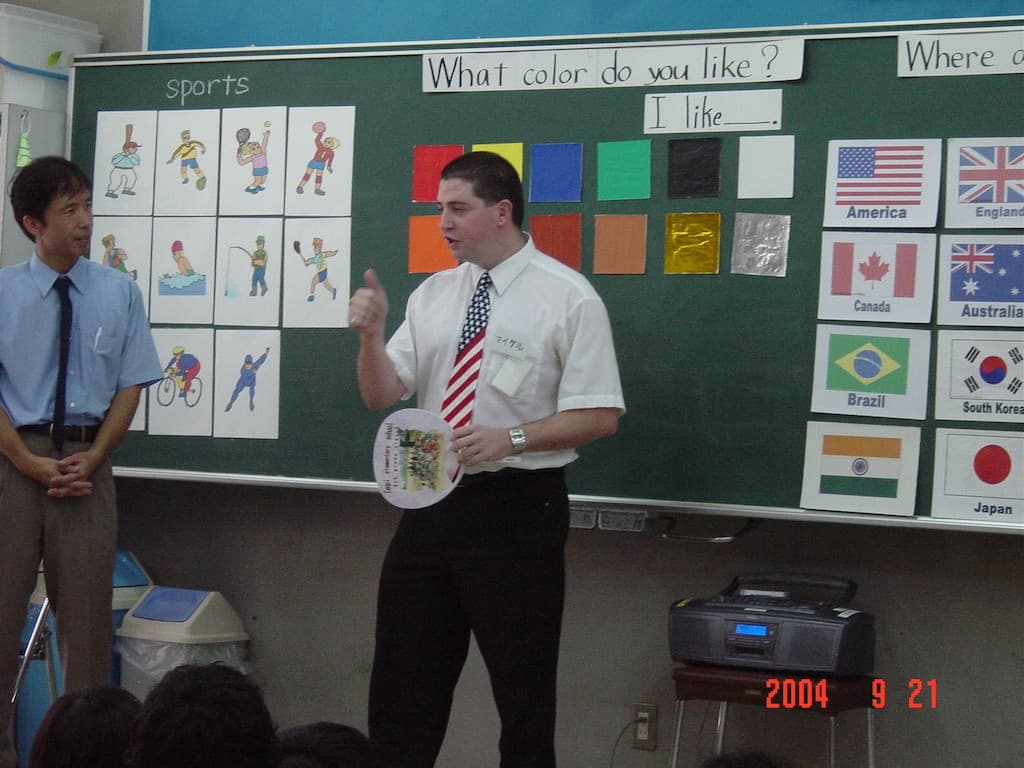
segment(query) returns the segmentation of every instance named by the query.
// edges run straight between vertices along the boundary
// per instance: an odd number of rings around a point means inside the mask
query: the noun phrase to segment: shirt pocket
[[[487,345],[490,358],[488,384],[512,400],[518,402],[529,403],[533,401],[539,378],[540,349],[537,343],[524,337],[520,334],[514,334],[497,328],[487,330]]]
[[[103,325],[95,323],[81,329],[80,348],[83,381],[90,392],[109,394],[116,390],[119,375],[125,336],[124,329],[116,325]]]

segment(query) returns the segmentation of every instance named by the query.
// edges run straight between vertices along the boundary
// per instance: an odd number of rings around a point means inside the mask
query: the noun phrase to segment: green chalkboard
[[[421,64],[425,47],[386,46],[92,57],[80,62],[74,71],[71,157],[92,169],[98,111],[229,107],[355,105],[356,121],[352,222],[352,285],[368,265],[377,268],[392,300],[389,332],[399,323],[405,298],[424,276],[407,273],[407,217],[434,213],[433,204],[410,202],[413,146],[431,144],[582,142],[584,149],[582,202],[527,205],[527,214],[581,213],[583,269],[604,299],[611,316],[628,409],[616,436],[584,448],[569,474],[572,493],[589,499],[638,500],[669,505],[798,510],[806,421],[832,417],[810,411],[827,149],[832,138],[1008,136],[1022,131],[1021,75],[898,78],[896,28],[822,30],[804,38],[803,74],[798,80],[744,86],[783,89],[783,133],[796,136],[794,196],[786,199],[737,199],[739,137],[750,132],[708,133],[721,139],[720,197],[668,199],[666,165],[670,135],[645,135],[641,122],[645,87],[500,92],[423,93]],[[120,467],[202,473],[364,483],[371,480],[370,447],[382,414],[367,412],[358,396],[355,379],[356,336],[347,330],[282,328],[280,439],[256,440],[129,435],[114,457]],[[736,212],[791,215],[788,272],[782,279],[729,273]],[[721,212],[721,269],[718,275],[664,275],[666,212]],[[649,216],[645,275],[594,275],[591,269],[595,214],[636,213]],[[645,138],[651,139],[651,198],[641,200],[597,201],[597,143]],[[929,515],[935,422],[897,422],[922,426],[917,516]],[[212,84],[182,104],[180,82]],[[247,77],[247,92],[239,93],[224,82]],[[724,89],[721,84],[692,86],[693,92]],[[615,44],[615,39],[587,40],[586,44]],[[652,42],[690,39],[662,35]],[[571,41],[518,42],[533,46]]]

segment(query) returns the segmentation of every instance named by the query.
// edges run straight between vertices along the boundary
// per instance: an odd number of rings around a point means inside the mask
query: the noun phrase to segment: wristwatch
[[[513,453],[517,455],[522,453],[525,448],[527,440],[525,433],[521,428],[517,427],[509,430],[509,437],[513,447]]]

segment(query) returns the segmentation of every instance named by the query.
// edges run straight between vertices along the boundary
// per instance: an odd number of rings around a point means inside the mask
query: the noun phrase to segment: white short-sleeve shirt
[[[593,408],[625,408],[608,315],[601,299],[584,276],[537,250],[530,239],[522,249],[491,270],[491,309],[472,422],[510,428],[567,410]],[[407,303],[405,320],[388,342],[387,351],[409,396],[416,395],[418,407],[438,413],[456,355],[456,347],[469,303],[483,269],[465,262],[458,267],[432,275],[413,292]],[[529,469],[563,466],[576,458],[575,450],[528,452],[513,458],[514,466]],[[497,470],[510,464],[502,462],[480,465],[483,470]]]

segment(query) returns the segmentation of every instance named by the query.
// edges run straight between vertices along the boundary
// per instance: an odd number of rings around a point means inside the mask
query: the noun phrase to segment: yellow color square
[[[669,213],[665,219],[665,274],[718,274],[719,270],[720,255],[721,213]]]
[[[495,153],[503,157],[511,163],[519,176],[520,180],[524,180],[523,171],[523,160],[524,152],[522,143],[512,142],[508,143],[472,144],[472,151],[487,151]]]

